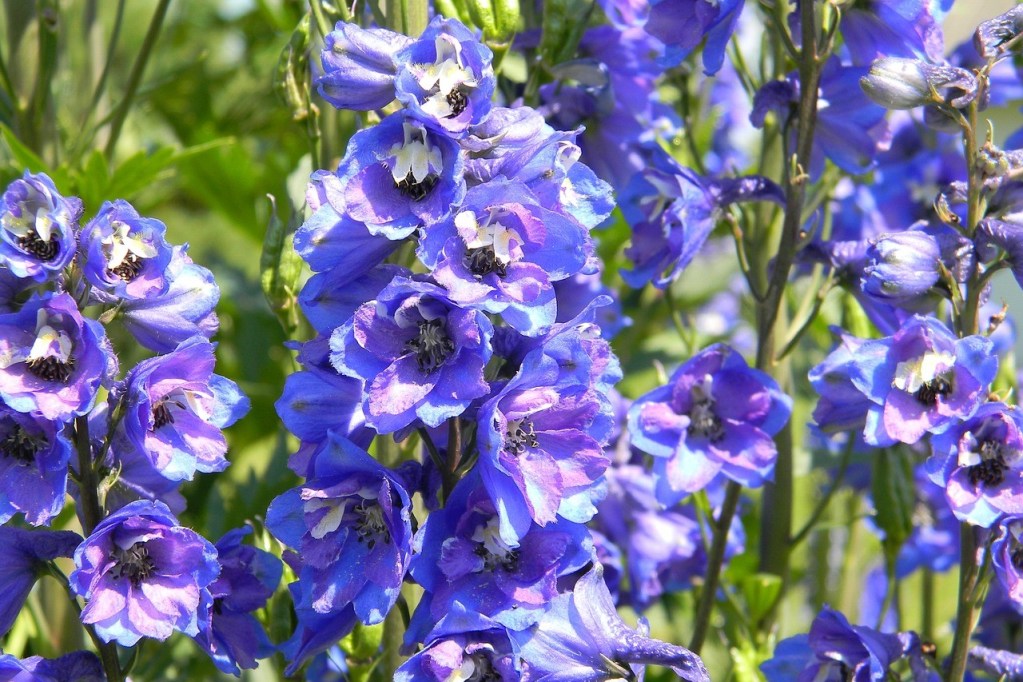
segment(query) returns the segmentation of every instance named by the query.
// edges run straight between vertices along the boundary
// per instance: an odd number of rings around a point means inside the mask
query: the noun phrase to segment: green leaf
[[[29,148],[19,141],[13,131],[4,124],[0,123],[0,136],[10,151],[16,163],[24,170],[28,170],[34,173],[43,172],[49,172],[49,168],[38,155]]]
[[[543,5],[543,21],[540,52],[546,66],[552,67],[570,59],[575,55],[581,37],[587,25],[587,20],[593,8],[593,0],[547,0]]]
[[[103,199],[112,200],[118,198],[128,198],[133,197],[150,185],[175,162],[177,155],[174,149],[167,147],[160,147],[148,154],[141,151],[128,158],[115,169],[106,186]]]
[[[741,588],[748,610],[748,617],[751,622],[757,622],[770,612],[780,595],[782,588],[782,580],[779,576],[763,573],[758,573],[745,577],[741,582]]]
[[[288,337],[293,339],[301,323],[301,318],[297,300],[299,284],[303,269],[303,262],[295,250],[293,243],[293,235],[298,223],[298,217],[293,210],[288,224],[283,223],[277,216],[275,198],[268,194],[271,204],[271,216],[264,240],[260,263],[261,283],[264,294],[271,308],[278,318]]]
[[[885,534],[883,545],[886,556],[890,558],[894,556],[913,530],[913,514],[915,507],[915,487],[912,470],[912,458],[900,450],[887,448],[879,451],[873,462],[872,481],[872,494],[876,511],[875,521]]]
[[[311,16],[307,12],[293,32],[288,44],[282,51],[278,62],[274,79],[274,89],[279,98],[290,110],[294,121],[303,121],[310,115],[310,91],[309,40]]]

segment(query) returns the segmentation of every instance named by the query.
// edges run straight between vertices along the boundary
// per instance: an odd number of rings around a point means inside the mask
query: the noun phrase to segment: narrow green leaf
[[[293,212],[288,224],[283,223],[277,216],[275,197],[267,195],[271,202],[271,216],[264,240],[260,264],[262,289],[271,309],[278,318],[289,338],[294,338],[301,322],[299,312],[297,296],[304,263],[295,251],[292,238],[299,219]]]
[[[886,556],[894,556],[913,530],[913,514],[915,506],[915,488],[912,471],[912,459],[900,450],[887,448],[880,451],[874,459],[872,477],[872,492],[876,513],[875,521],[885,534],[883,543]]]
[[[49,168],[38,155],[25,145],[21,143],[11,129],[0,122],[0,136],[10,151],[16,163],[24,169],[34,173],[43,172],[49,172]]]
[[[757,622],[770,612],[781,593],[782,587],[782,577],[764,573],[758,573],[747,577],[741,581],[742,593],[748,608],[748,617],[750,621]]]

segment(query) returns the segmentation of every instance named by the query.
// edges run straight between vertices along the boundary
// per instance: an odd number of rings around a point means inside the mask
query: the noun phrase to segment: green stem
[[[124,15],[126,0],[119,0],[116,11],[113,25],[108,43],[104,65],[96,85],[81,130],[88,130],[104,92],[109,75],[114,59]]]
[[[960,526],[961,536],[961,549],[958,602],[955,632],[947,682],[962,682],[965,676],[969,645],[976,618],[975,606],[973,595],[980,576],[977,558],[977,542],[973,527],[964,521]]]
[[[934,572],[928,568],[925,567],[921,583],[921,611],[922,617],[921,632],[921,636],[924,642],[934,642],[934,609],[935,587],[935,579]]]
[[[104,152],[107,159],[111,160],[124,123],[139,88],[144,71],[150,56],[155,45],[170,4],[170,0],[160,0],[143,41],[142,45],[131,70],[123,98],[119,103],[113,114],[109,136]]]
[[[731,480],[727,485],[725,498],[718,518],[713,528],[713,542],[708,556],[706,572],[698,603],[693,635],[689,647],[695,653],[699,653],[704,643],[709,630],[710,620],[714,605],[729,532],[741,496],[742,486]]]
[[[790,548],[794,548],[806,539],[828,506],[835,494],[841,486],[848,468],[856,439],[850,437],[843,452],[838,471],[830,486],[818,503],[805,524],[789,541]]]
[[[462,457],[462,427],[460,417],[454,417],[448,420],[447,461],[442,469],[443,491],[444,500],[447,500],[459,479],[458,472]]]

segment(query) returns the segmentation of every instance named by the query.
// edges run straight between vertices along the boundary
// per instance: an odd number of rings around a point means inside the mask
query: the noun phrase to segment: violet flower
[[[82,317],[74,300],[64,292],[31,299],[20,311],[0,316],[0,398],[12,409],[25,413],[36,411],[49,420],[65,421],[88,412],[101,383],[106,377],[109,365],[107,341],[101,324]]]
[[[104,519],[75,551],[74,558],[76,568],[69,578],[71,590],[87,602],[81,614],[82,622],[93,626],[101,639],[128,647],[133,646],[143,637],[165,640],[176,630],[194,637],[199,631],[198,614],[207,612],[213,601],[208,589],[220,572],[216,547],[193,531],[180,525],[165,505],[159,502],[137,501],[124,507]]]
[[[720,69],[724,61],[725,51],[734,31],[744,5],[744,0],[653,0],[650,4],[649,16],[644,27],[646,31],[664,43],[668,48],[664,60],[664,66],[676,66],[705,40],[702,56],[705,74],[712,75]]]
[[[600,565],[595,565],[578,580],[573,591],[556,597],[542,620],[528,631],[510,633],[518,651],[524,682],[599,682],[607,680],[631,679],[642,680],[646,663],[669,667],[686,682],[707,682],[711,678],[699,656],[680,646],[665,643],[648,637],[648,625],[642,619],[638,630],[630,629],[618,615],[602,577]]]
[[[919,230],[907,230],[903,232],[885,234],[872,243],[866,254],[870,262],[863,270],[862,288],[868,294],[884,299],[902,300],[927,294],[940,280],[941,249],[937,239],[929,233]]]
[[[433,283],[419,278],[396,277],[375,299],[359,307],[352,319],[333,332],[330,343],[331,363],[338,373],[365,381],[363,408],[367,424],[381,433],[390,433],[418,421],[434,427],[464,411],[471,401],[486,394],[490,389],[482,374],[492,352],[490,342],[493,326],[483,313],[461,308],[451,301],[445,290]]]
[[[28,530],[11,526],[0,526],[0,544],[4,549],[4,561],[0,563],[0,635],[6,634],[13,625],[37,579],[46,571],[46,563],[60,557],[71,557],[81,540],[79,534],[68,531]]]
[[[1023,655],[1005,651],[995,650],[980,646],[975,646],[970,649],[968,656],[968,665],[971,670],[985,672],[994,676],[999,679],[1010,680],[1023,679]]]
[[[6,523],[16,514],[23,514],[27,522],[37,526],[46,524],[63,509],[67,484],[67,473],[72,449],[70,441],[63,434],[63,425],[42,418],[36,413],[18,413],[0,404],[0,524]]]
[[[225,470],[228,464],[225,458],[227,444],[222,431],[243,416],[249,410],[249,402],[234,382],[213,373],[215,361],[214,345],[203,337],[195,337],[183,343],[171,353],[143,360],[129,374],[126,380],[124,412],[116,437],[115,448],[134,448],[148,454],[155,468],[171,480],[191,479],[196,471],[207,473]]]
[[[0,263],[18,277],[41,282],[59,275],[63,269],[71,263],[76,251],[76,233],[83,206],[78,198],[61,196],[50,178],[43,173],[33,174],[26,171],[23,177],[12,182],[0,197]]]
[[[506,682],[516,682],[521,678],[516,668],[516,658],[506,632],[500,629],[475,632],[445,634],[434,639],[421,651],[412,656],[395,671],[394,682],[467,682],[471,681]]]
[[[52,659],[46,659],[40,656],[30,656],[21,660],[9,654],[0,654],[0,679],[9,680],[16,682],[108,682],[99,657],[89,651],[77,651]]]
[[[629,429],[633,446],[655,457],[654,469],[659,477],[658,498],[666,504],[672,504],[686,495],[704,489],[719,473],[747,487],[758,487],[772,477],[777,451],[772,436],[782,428],[790,416],[792,401],[767,374],[748,366],[742,356],[727,346],[716,343],[697,354],[674,372],[667,386],[657,388],[636,400],[628,412]]]
[[[1018,605],[1023,604],[1023,515],[1012,515],[1001,518],[997,526],[997,535],[991,547],[992,562],[997,576],[1007,592],[1010,599]]]
[[[933,481],[945,488],[948,501],[957,518],[975,525],[990,527],[1003,514],[1023,514],[1023,411],[999,402],[989,402],[980,406],[974,416],[931,438],[933,455],[928,462],[928,471]]]
[[[394,83],[397,66],[394,60],[395,54],[413,41],[409,37],[378,27],[363,29],[356,24],[338,21],[334,30],[325,36],[325,44],[321,54],[322,74],[316,80],[317,89],[321,96],[337,108],[366,111],[381,109],[395,98]]]
[[[95,294],[105,300],[138,299],[162,293],[168,288],[168,282],[165,274],[174,252],[165,239],[166,226],[158,220],[143,217],[126,201],[118,200],[114,202],[105,202],[98,213],[83,229],[80,238],[85,259],[83,270],[86,278],[96,289]]]

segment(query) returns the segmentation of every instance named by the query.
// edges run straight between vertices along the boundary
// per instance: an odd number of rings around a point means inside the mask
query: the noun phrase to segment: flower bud
[[[941,250],[937,239],[923,231],[909,230],[905,232],[886,234],[872,244],[867,253],[870,263],[865,269],[861,284],[864,291],[873,296],[886,299],[906,299],[924,294],[938,282],[940,275]]]
[[[861,87],[873,101],[889,109],[910,109],[929,104],[939,104],[943,101],[938,94],[938,89],[954,89],[962,91],[961,95],[951,99],[949,103],[956,108],[963,108],[976,97],[977,85],[975,77],[966,70],[946,65],[933,65],[917,60],[894,57],[884,57],[873,62],[869,74],[860,79]]]
[[[974,43],[978,53],[984,58],[989,60],[998,57],[1003,50],[1005,44],[1018,37],[1023,30],[1023,5],[1013,8],[1001,15],[979,25],[974,36]]]

